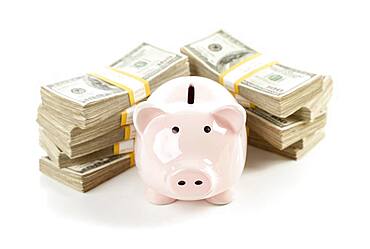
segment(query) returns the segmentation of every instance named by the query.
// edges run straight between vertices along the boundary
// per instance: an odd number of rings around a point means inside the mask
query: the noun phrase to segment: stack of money
[[[217,81],[225,86],[246,109],[248,116],[249,143],[257,147],[295,159],[299,158],[319,141],[324,135],[323,129],[326,123],[327,106],[332,93],[333,86],[331,77],[303,71],[286,66],[252,49],[222,30],[196,41],[181,48],[181,52],[189,57],[191,74],[206,77]]]
[[[79,191],[84,192],[88,191],[109,179],[119,174],[134,165],[132,154],[127,154],[125,155],[119,155],[92,161],[82,164],[77,164],[64,168],[59,168],[58,164],[50,159],[49,157],[42,157],[39,162],[40,164],[40,171],[46,175],[62,183]]]
[[[163,83],[177,77],[190,75],[189,64],[186,56],[169,52],[145,43],[143,43],[116,62],[109,66],[75,78],[41,87],[41,93],[42,103],[39,107],[37,121],[40,127],[40,145],[46,151],[47,157],[40,158],[40,169],[44,174],[78,190],[85,192],[134,165],[133,157],[135,130],[132,124],[133,112],[137,103],[145,99],[158,87]]]

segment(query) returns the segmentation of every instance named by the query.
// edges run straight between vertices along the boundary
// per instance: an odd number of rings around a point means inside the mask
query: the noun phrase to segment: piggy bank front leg
[[[172,198],[171,198],[158,193],[159,192],[157,192],[150,188],[147,188],[146,193],[146,197],[148,201],[154,204],[159,205],[164,205],[172,203],[177,200]]]
[[[232,202],[234,194],[233,190],[231,189],[229,189],[214,196],[206,199],[207,202],[217,205],[224,205],[229,203]]]

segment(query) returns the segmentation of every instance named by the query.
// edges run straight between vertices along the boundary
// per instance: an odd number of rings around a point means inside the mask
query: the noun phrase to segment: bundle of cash
[[[318,143],[324,136],[324,131],[321,129],[312,133],[286,148],[282,150],[280,150],[273,146],[256,133],[251,131],[249,133],[248,139],[248,143],[255,147],[281,155],[295,160],[300,158],[308,151]]]
[[[263,134],[263,138],[272,145],[278,149],[282,150],[286,148],[310,134],[324,127],[326,123],[326,113],[324,112],[319,116],[310,122],[302,121],[292,116],[287,118],[278,118],[258,109],[247,109],[248,119],[248,126],[250,129],[258,134]]]
[[[252,49],[222,30],[189,44],[181,48],[181,52],[189,57],[191,74],[206,77],[217,81],[226,87],[246,109],[248,116],[248,128],[254,137],[250,139],[250,143],[266,150],[272,151],[288,157],[297,159],[316,144],[323,136],[323,129],[326,123],[327,111],[327,105],[332,94],[333,86],[331,77],[307,72],[284,65]],[[297,143],[304,146],[297,150]],[[311,141],[304,143],[300,141]]]
[[[82,192],[86,192],[113,177],[121,173],[134,165],[133,154],[128,154],[126,155],[122,155],[105,158],[89,162],[82,164],[78,164],[70,166],[66,168],[59,168],[57,164],[46,157],[41,158],[39,163],[40,171],[46,175],[60,182],[77,190]]]
[[[41,95],[43,104],[56,113],[65,121],[84,129],[96,125],[100,122],[109,118],[114,119],[114,116],[123,111],[132,105],[149,96],[151,91],[153,91],[164,82],[177,77],[187,75],[189,70],[188,66],[187,57],[166,51],[145,43],[144,43],[111,65],[107,68],[100,69],[85,75],[57,83],[45,85],[41,89]]]
[[[129,140],[116,143],[112,146],[107,147],[83,156],[75,158],[71,158],[64,152],[52,142],[42,129],[40,130],[39,142],[41,146],[45,151],[51,161],[52,161],[60,168],[65,168],[74,165],[78,164],[82,164],[100,159],[101,158],[105,158],[116,155],[129,153],[134,151],[134,139]]]
[[[40,125],[44,130],[45,135],[64,152],[67,156],[71,158],[75,158],[83,156],[99,150],[106,147],[122,141],[133,139],[135,135],[135,130],[132,124],[130,124],[123,126],[118,126],[110,131],[106,133],[98,133],[90,134],[89,135],[90,131],[79,133],[79,136],[73,136],[74,140],[69,140],[69,134],[65,134],[63,130],[59,129],[64,125],[57,118],[50,114],[41,113],[40,110],[38,116],[38,121]],[[81,139],[81,137],[86,137],[88,138]]]
[[[190,74],[188,61],[186,56],[166,51],[148,44],[143,43],[119,60],[108,67],[69,80],[42,86],[41,91],[42,103],[38,110],[37,121],[40,127],[40,145],[47,152],[47,157],[40,159],[40,171],[65,184],[81,191],[86,191],[128,168],[133,162],[133,157],[135,130],[132,121],[133,112],[137,103],[147,98],[155,89],[168,80],[181,76],[186,76]],[[128,155],[130,159],[127,164]]]
[[[121,112],[99,123],[99,125],[90,127],[91,128],[82,129],[77,126],[65,121],[61,116],[49,109],[44,104],[39,107],[37,120],[42,127],[48,127],[55,130],[54,132],[71,146],[77,144],[89,141],[104,134],[106,134],[120,127],[124,127],[128,125],[132,124],[132,120],[133,112],[136,106],[137,105],[132,106]]]

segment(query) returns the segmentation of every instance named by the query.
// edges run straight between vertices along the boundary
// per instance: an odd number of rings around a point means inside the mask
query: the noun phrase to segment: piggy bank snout
[[[174,194],[178,195],[185,199],[196,199],[205,196],[210,193],[215,183],[212,175],[204,170],[190,169],[181,169],[169,175],[168,177],[170,188]]]

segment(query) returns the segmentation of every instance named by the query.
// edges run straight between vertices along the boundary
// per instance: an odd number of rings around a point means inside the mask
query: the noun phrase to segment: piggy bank
[[[246,113],[244,109],[225,88],[218,83],[209,79],[201,77],[190,76],[173,79],[160,86],[146,101],[139,104],[134,112],[133,119],[137,134],[135,148],[135,158],[138,172],[147,187],[146,196],[149,201],[155,204],[168,204],[178,200],[199,200],[204,199],[213,204],[227,204],[233,200],[233,187],[241,176],[245,164],[247,143],[245,126],[246,118]]]

